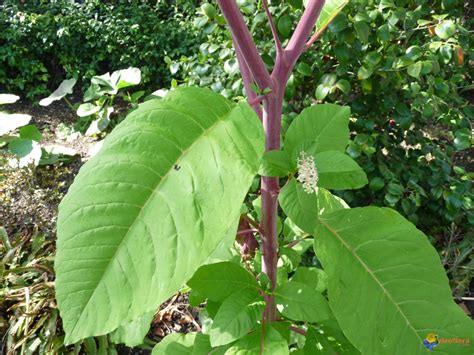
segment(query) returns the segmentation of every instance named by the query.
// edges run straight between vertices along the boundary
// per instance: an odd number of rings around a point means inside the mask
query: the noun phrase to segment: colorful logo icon
[[[431,350],[438,345],[439,342],[438,339],[437,335],[433,334],[434,333],[429,333],[423,341],[424,346],[428,349]]]

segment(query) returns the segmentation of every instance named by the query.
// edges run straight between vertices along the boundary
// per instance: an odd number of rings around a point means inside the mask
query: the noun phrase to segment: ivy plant
[[[191,289],[190,298],[192,304],[207,304],[202,314],[203,332],[169,335],[153,349],[153,354],[279,354],[300,353],[423,354],[432,349],[444,353],[469,354],[474,336],[472,322],[455,303],[438,255],[425,235],[393,209],[374,207],[352,208],[330,190],[357,189],[369,183],[364,171],[345,151],[349,140],[349,107],[327,104],[308,107],[292,121],[281,143],[281,115],[286,85],[299,57],[316,39],[341,8],[335,1],[308,0],[300,21],[294,27],[291,18],[274,22],[265,0],[261,1],[274,39],[276,61],[271,73],[265,64],[234,0],[219,0],[218,4],[231,33],[248,100],[233,102],[206,88],[182,87],[172,90],[162,99],[149,100],[139,106],[107,137],[101,150],[84,165],[59,208],[57,254],[55,259],[57,298],[68,344],[88,337],[112,333],[113,340],[131,345],[141,343],[157,307],[175,292],[185,287]],[[305,267],[302,257],[312,246],[318,261],[318,267]],[[240,246],[242,264],[233,250],[235,240]],[[208,7],[202,10],[210,16],[218,16]],[[289,38],[282,43],[279,31]],[[261,182],[255,186],[255,177],[259,175]],[[447,341],[454,338],[463,340],[455,343]],[[277,212],[283,210],[284,223]]]

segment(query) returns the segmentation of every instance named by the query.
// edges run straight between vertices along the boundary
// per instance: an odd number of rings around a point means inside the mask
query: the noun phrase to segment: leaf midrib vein
[[[196,140],[191,143],[187,148],[183,150],[181,154],[176,161],[182,160],[196,143],[201,141],[202,137],[206,136],[210,132],[215,129],[218,125],[224,123],[225,121],[237,106],[229,105],[229,110],[222,116],[216,116],[216,121],[199,135]],[[136,217],[122,238],[111,260],[115,259],[119,250],[121,250],[121,248],[130,231],[135,224],[139,217],[154,195],[159,188],[173,170],[171,167],[162,178],[158,182],[154,190],[147,199],[138,213]],[[80,322],[86,312],[85,311],[88,307],[91,300],[96,292],[98,285],[102,283],[102,281],[110,268],[113,262],[108,262],[101,277],[98,281],[96,286],[88,298],[82,310],[81,315],[77,319],[72,328],[71,334],[75,333],[77,326]]]
[[[359,257],[357,253],[353,251],[352,247],[345,242],[345,241],[329,224],[322,220],[320,220],[324,227],[328,229],[341,243],[357,260],[365,270],[373,279],[379,286],[388,299],[392,302],[395,307],[405,320],[407,324],[413,331],[419,340],[422,341],[422,339],[419,335],[417,331],[413,326],[398,304],[392,297],[388,291],[384,286],[374,274],[365,262]]]

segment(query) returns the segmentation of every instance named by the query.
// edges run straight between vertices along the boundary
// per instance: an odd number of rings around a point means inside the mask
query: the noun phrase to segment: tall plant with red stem
[[[443,337],[473,338],[471,322],[453,301],[447,279],[436,252],[425,235],[393,210],[375,207],[352,208],[329,190],[357,189],[369,183],[365,172],[346,152],[349,136],[350,107],[333,104],[319,104],[304,109],[288,126],[280,150],[280,134],[283,97],[289,76],[299,57],[317,38],[348,0],[309,0],[292,36],[284,47],[279,38],[266,1],[262,1],[276,45],[276,61],[271,74],[267,69],[247,28],[235,0],[219,0],[219,5],[229,26],[249,102],[233,102],[206,88],[181,87],[170,91],[164,98],[145,101],[108,135],[101,150],[82,168],[59,207],[57,252],[55,261],[57,300],[66,333],[65,343],[73,343],[89,337],[111,333],[112,341],[133,345],[142,344],[157,307],[186,284],[193,305],[207,304],[202,314],[203,332],[185,335],[171,334],[154,347],[154,354],[212,353],[288,354],[294,350],[305,353],[422,354],[438,345],[436,335]],[[252,201],[255,216],[259,222],[242,213],[248,207],[243,205],[257,173],[261,178],[261,209]],[[302,257],[312,245],[320,267],[302,265]],[[233,255],[236,232],[246,258],[244,266]],[[284,214],[283,240],[278,240],[278,205]],[[255,231],[262,236],[262,258],[255,253]],[[307,336],[304,344],[289,336],[290,330]],[[458,343],[451,353],[473,353]],[[208,16],[215,16],[216,11],[206,2]],[[279,177],[287,178],[280,191]],[[317,32],[311,36],[316,23]]]
[[[269,72],[261,57],[235,0],[218,0],[219,6],[225,18],[231,33],[245,88],[250,104],[262,120],[265,133],[265,151],[280,150],[280,134],[282,109],[284,94],[288,79],[300,55],[313,43],[316,38],[310,37],[325,2],[324,0],[310,0],[296,28],[287,45],[283,47],[278,35],[276,27],[269,10],[267,0],[261,0],[266,13],[276,47],[276,60],[273,70]],[[279,177],[262,176],[261,181],[262,211],[261,225],[262,233],[262,270],[270,278],[272,290],[276,287],[277,261],[278,257],[277,216],[279,185]],[[275,320],[276,314],[276,309],[273,295],[268,295],[264,317],[269,321]],[[261,91],[268,90],[267,94],[258,96],[252,89],[254,83]]]

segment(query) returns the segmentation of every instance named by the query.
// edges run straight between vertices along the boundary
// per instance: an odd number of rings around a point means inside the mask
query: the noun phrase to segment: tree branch
[[[249,103],[260,119],[261,120],[263,119],[263,115],[262,108],[259,101],[256,101],[257,95],[252,89],[251,85],[254,81],[252,75],[248,66],[237,43],[233,37],[233,42],[237,58],[239,65],[244,86],[247,96]]]
[[[218,0],[218,4],[226,20],[233,38],[239,48],[243,58],[247,65],[258,87],[263,90],[268,87],[273,88],[273,82],[267,69],[261,57],[249,31],[245,23],[241,13],[235,1],[236,0]]]
[[[325,0],[310,0],[288,44],[285,49],[285,54],[288,61],[288,65],[292,68],[301,54],[304,50],[308,37],[310,36],[322,9],[325,3]]]
[[[305,51],[311,47],[318,38],[319,38],[326,28],[322,28],[316,32],[315,33],[305,45],[303,51]]]
[[[290,326],[290,330],[291,330],[295,332],[304,336],[307,336],[307,332],[302,329],[299,328],[293,325]]]
[[[282,45],[280,40],[278,34],[277,30],[268,6],[267,0],[262,0],[262,3],[269,22],[269,23],[275,43],[276,44],[277,56],[282,56],[284,55]]]
[[[263,234],[263,232],[260,225],[254,220],[247,215],[242,213],[241,218],[247,221],[248,223],[256,228],[260,234]]]

